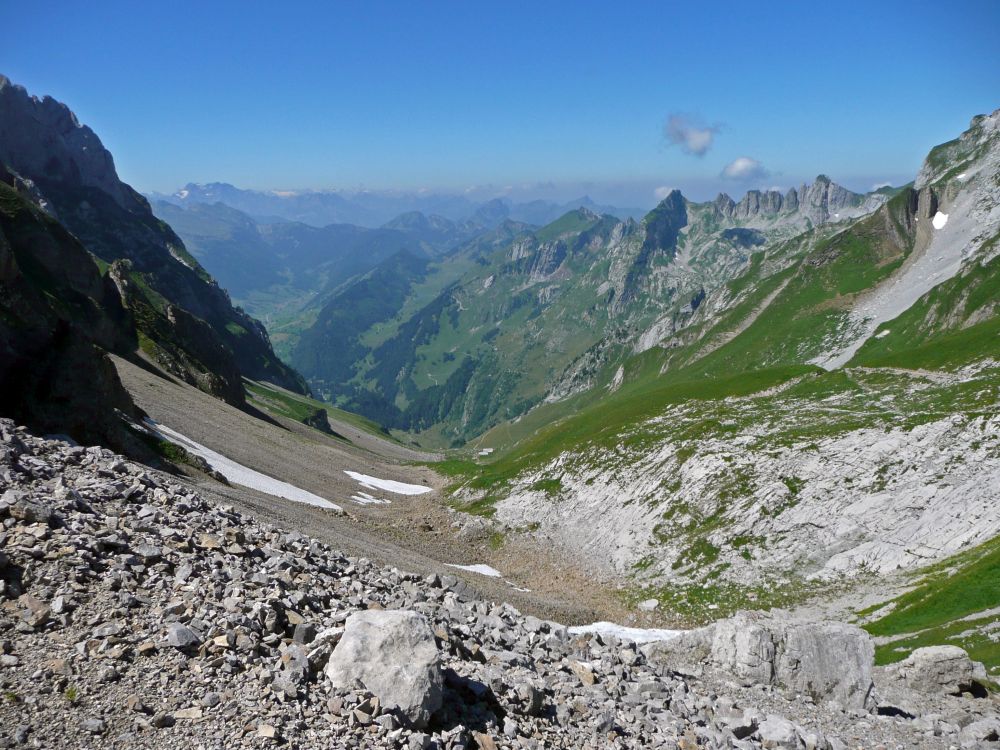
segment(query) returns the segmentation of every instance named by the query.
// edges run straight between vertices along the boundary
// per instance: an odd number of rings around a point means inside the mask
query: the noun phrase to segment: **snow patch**
[[[380,479],[356,472],[345,470],[344,473],[357,481],[366,489],[381,490],[403,495],[421,495],[432,491],[432,488],[419,485],[408,484],[391,480]]]
[[[351,496],[351,499],[358,504],[363,505],[374,505],[391,504],[391,501],[382,498],[378,498],[364,492],[360,492],[357,494]]]
[[[146,427],[161,437],[182,446],[189,452],[205,460],[211,468],[223,475],[229,482],[275,496],[306,504],[341,512],[341,507],[319,496],[283,481],[276,479],[238,463],[204,446],[169,428],[150,419],[144,420]]]
[[[887,336],[891,333],[891,329],[885,329],[877,334],[874,338],[879,339],[883,338]]]
[[[489,565],[481,564],[466,565],[452,564],[445,564],[449,567],[490,577],[497,578],[503,578],[502,573]]]
[[[481,575],[492,578],[499,578],[514,590],[523,593],[530,593],[531,589],[520,587],[511,581],[503,577],[502,573],[496,569],[488,565],[482,564],[464,565],[454,564],[445,564],[449,567]]]
[[[942,229],[947,223],[948,219],[948,215],[938,211],[935,215],[932,220],[932,224],[935,229]]]
[[[636,628],[623,626],[609,622],[597,622],[589,625],[568,627],[568,631],[573,635],[588,634],[610,635],[620,639],[640,643],[672,640],[686,631],[681,630]]]

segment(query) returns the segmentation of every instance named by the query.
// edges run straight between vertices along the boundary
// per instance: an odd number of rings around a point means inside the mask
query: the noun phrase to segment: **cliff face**
[[[759,219],[772,219],[783,218],[791,220],[798,218],[807,219],[814,225],[849,216],[854,217],[865,203],[865,196],[854,193],[835,183],[824,175],[819,175],[813,183],[790,189],[784,194],[775,190],[749,190],[738,203],[723,192],[713,201],[718,214],[728,219],[743,222]],[[869,213],[878,206],[866,206],[863,213]]]
[[[237,405],[243,402],[240,373],[300,391],[305,389],[300,377],[274,356],[268,337],[258,323],[232,305],[228,296],[189,254],[175,232],[152,214],[148,202],[117,177],[113,159],[92,130],[80,124],[68,107],[50,98],[38,99],[0,75],[0,160],[22,179],[22,193],[58,220],[95,256],[108,264],[126,260],[122,271],[132,276],[134,293],[123,300],[132,309],[138,327],[150,342],[149,353],[193,384],[216,383],[210,391]],[[188,316],[204,324],[193,325]],[[170,356],[180,350],[184,356]]]
[[[125,352],[135,348],[136,338],[130,317],[120,302],[116,289],[102,278],[91,255],[61,225],[32,203],[27,185],[0,165],[0,366],[0,411],[41,431],[67,433],[84,443],[106,443],[135,454],[137,447],[114,410],[135,417],[135,408],[103,352],[112,351]]]

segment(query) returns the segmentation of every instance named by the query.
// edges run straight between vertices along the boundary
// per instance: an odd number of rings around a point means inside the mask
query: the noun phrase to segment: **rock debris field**
[[[752,612],[667,641],[641,645],[606,634],[572,633],[562,625],[523,615],[511,606],[483,601],[450,576],[420,577],[347,557],[297,532],[261,525],[227,508],[212,505],[171,477],[97,448],[35,437],[0,419],[0,747],[87,748],[482,748],[878,748],[999,747],[997,709],[981,669],[957,648],[923,649],[898,667],[873,668],[869,636],[849,624],[796,622]]]

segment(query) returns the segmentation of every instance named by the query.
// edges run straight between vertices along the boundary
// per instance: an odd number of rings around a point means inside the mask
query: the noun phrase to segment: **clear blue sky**
[[[49,94],[69,104],[112,150],[123,178],[141,190],[172,190],[186,182],[226,181],[253,188],[447,188],[551,182],[637,200],[657,186],[677,186],[697,198],[726,186],[735,194],[750,186],[789,185],[822,171],[852,186],[911,179],[928,147],[961,133],[972,115],[1000,107],[1000,1],[706,3],[366,2],[18,2],[0,4],[0,71],[36,94]],[[700,157],[665,139],[664,126],[671,113],[686,113],[708,130],[712,146]],[[741,156],[755,161],[734,171],[744,179],[723,179],[722,170]],[[688,143],[702,150],[706,138]]]

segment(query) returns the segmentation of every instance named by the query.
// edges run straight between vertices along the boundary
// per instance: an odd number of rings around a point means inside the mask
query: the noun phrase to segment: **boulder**
[[[1000,742],[1000,718],[994,717],[989,717],[970,723],[961,730],[961,739],[966,742],[979,743],[991,743]]]
[[[182,623],[174,622],[169,625],[167,629],[167,641],[169,645],[179,650],[185,650],[197,648],[201,644],[201,639],[196,632]]]
[[[433,713],[441,707],[443,698],[443,679],[436,642],[430,625],[424,616],[416,612],[403,610],[376,610],[355,613],[346,620],[343,635],[330,657],[325,673],[336,688],[351,689],[358,681],[387,707],[394,707],[415,727],[424,727]]]
[[[784,750],[796,750],[800,747],[799,734],[794,724],[780,716],[770,714],[760,725],[757,732],[762,747]]]
[[[735,616],[661,644],[645,648],[646,656],[685,674],[697,674],[700,665],[723,671],[749,683],[780,686],[811,697],[816,701],[833,700],[848,708],[869,708],[872,700],[874,649],[870,636],[858,627],[844,623],[807,621],[758,612],[739,612]]]
[[[929,695],[959,695],[966,693],[984,697],[988,692],[989,679],[983,664],[972,661],[964,649],[951,645],[917,648],[904,660],[885,668],[884,673],[887,678],[898,682],[912,690]]]

